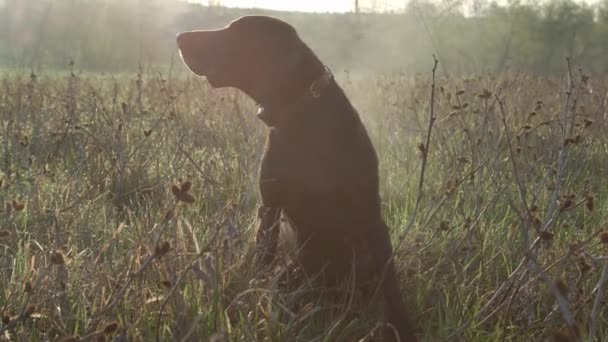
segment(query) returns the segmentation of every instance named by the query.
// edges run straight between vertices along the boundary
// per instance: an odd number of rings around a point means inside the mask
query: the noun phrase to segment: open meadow
[[[255,117],[256,105],[234,90],[212,90],[203,79],[151,69],[117,75],[79,72],[75,69],[49,74],[5,71],[0,78],[0,275],[0,340],[101,341],[151,340],[212,341],[371,341],[380,321],[379,311],[328,305],[305,286],[288,293],[277,289],[277,273],[258,273],[251,259],[259,198],[256,181],[267,127]],[[608,82],[573,67],[561,77],[544,77],[511,72],[465,77],[438,75],[433,86],[431,71],[417,75],[337,73],[337,77],[363,117],[379,155],[384,217],[392,230],[396,264],[405,300],[418,321],[422,341],[487,341],[564,340],[576,329],[584,337],[608,338],[607,292],[608,272],[608,140]]]

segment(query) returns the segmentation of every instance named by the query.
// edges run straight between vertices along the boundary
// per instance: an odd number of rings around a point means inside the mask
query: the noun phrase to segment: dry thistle
[[[489,99],[492,95],[492,94],[489,90],[485,89],[483,89],[482,93],[477,96],[481,99]]]
[[[10,231],[3,229],[1,230],[0,231],[0,239],[6,238],[10,236]]]
[[[172,282],[168,280],[162,280],[161,283],[164,287],[170,289],[172,286]]]
[[[22,203],[20,203],[15,200],[13,200],[12,203],[12,207],[16,213],[24,209],[25,205]]]
[[[594,207],[594,196],[590,194],[587,194],[585,200],[586,208],[591,212],[593,211]]]
[[[576,240],[576,241],[570,244],[569,243],[568,249],[570,254],[576,256],[580,255],[582,246],[582,243],[578,240]]]
[[[190,190],[191,186],[192,185],[190,181],[185,181],[179,186],[175,184],[172,184],[171,188],[172,192],[178,201],[184,202],[190,204],[194,203],[195,202],[195,198],[188,192]]]
[[[451,178],[446,184],[446,189],[444,193],[446,197],[451,195],[452,194],[453,194],[456,189],[456,185],[454,181]]]
[[[539,233],[539,237],[541,240],[548,241],[552,240],[554,238],[554,234],[548,231],[542,231],[540,232]]]
[[[560,278],[555,281],[555,285],[560,294],[561,294],[564,296],[566,296],[568,292],[568,286],[566,282],[562,279]]]
[[[54,250],[51,254],[50,259],[51,263],[55,265],[61,265],[65,264],[65,256],[63,251],[61,250]]]
[[[117,321],[114,321],[107,324],[106,325],[103,330],[103,332],[105,335],[109,335],[113,334],[118,330],[119,324]]]
[[[563,195],[561,200],[559,202],[560,206],[560,210],[566,210],[572,208],[574,204],[574,200],[575,196],[574,194],[565,194],[567,195]]]
[[[440,224],[438,228],[439,231],[448,231],[449,229],[449,224],[448,222],[444,220],[445,221],[440,222]]]
[[[171,249],[171,246],[169,242],[167,241],[161,241],[155,248],[155,252],[154,256],[159,258],[163,256],[168,253]]]
[[[24,283],[24,287],[23,288],[25,293],[31,293],[33,290],[33,284],[32,280],[28,280]]]
[[[426,150],[425,145],[425,144],[421,142],[421,143],[418,144],[418,150],[422,153],[420,154],[424,155]]]
[[[152,129],[148,129],[150,130],[144,130],[144,134],[146,138],[147,137],[151,135],[152,131]]]
[[[532,216],[530,220],[531,222],[537,230],[540,230],[542,228],[542,224],[543,224],[541,219],[535,216]]]
[[[586,128],[592,125],[594,122],[593,120],[586,118],[584,120],[584,127]]]
[[[550,332],[550,336],[549,340],[553,342],[569,342],[573,341],[569,333],[562,331],[555,330],[555,331]]]
[[[586,273],[592,269],[591,265],[587,262],[585,258],[581,257],[580,259],[579,257],[578,263],[581,273]]]
[[[608,244],[608,231],[604,231],[600,233],[599,236],[600,241],[605,244]]]
[[[22,147],[27,147],[29,144],[29,140],[27,135],[24,135],[19,143]]]
[[[177,197],[181,191],[180,187],[178,185],[174,184],[172,184],[171,187],[172,193]]]
[[[187,180],[180,185],[180,188],[182,192],[186,192],[189,191],[192,185],[191,181]]]
[[[10,323],[11,319],[9,314],[5,312],[4,312],[2,316],[1,321],[3,325],[8,325]]]
[[[79,342],[80,340],[78,336],[74,336],[68,335],[69,336],[65,336],[59,341],[64,342]]]
[[[173,210],[169,210],[165,213],[164,217],[164,221],[168,221],[172,219],[173,218],[173,214],[174,214]]]
[[[181,192],[176,198],[180,201],[181,201],[185,203],[191,204],[195,202],[195,198],[189,193],[185,192]]]

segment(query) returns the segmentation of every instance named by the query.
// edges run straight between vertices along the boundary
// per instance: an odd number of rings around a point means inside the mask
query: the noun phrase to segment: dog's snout
[[[181,47],[182,46],[185,35],[185,33],[183,32],[181,32],[176,35],[176,40],[179,47]]]

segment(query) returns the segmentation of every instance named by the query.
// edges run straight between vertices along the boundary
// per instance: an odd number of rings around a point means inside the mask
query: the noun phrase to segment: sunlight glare
[[[321,12],[346,12],[353,11],[354,5],[354,0],[210,0],[188,0],[191,2],[197,2],[206,5],[210,3],[220,4],[224,6],[232,7],[251,8],[263,8],[275,10],[290,11]]]

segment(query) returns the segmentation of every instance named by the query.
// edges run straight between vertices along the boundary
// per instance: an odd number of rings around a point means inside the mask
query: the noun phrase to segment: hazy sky
[[[186,0],[192,2],[196,2],[205,4],[212,3],[220,3],[225,6],[234,7],[257,8],[265,8],[278,10],[295,11],[324,12],[344,12],[353,11],[355,0]],[[386,10],[394,10],[403,9],[408,0],[359,0],[361,8],[366,8],[373,4],[375,8]],[[590,4],[597,3],[597,0],[575,0],[575,2],[585,2]],[[465,0],[464,3],[471,3],[473,0]],[[503,3],[507,1],[498,0],[498,3]]]
[[[352,11],[354,7],[354,0],[218,0],[188,0],[191,2],[197,2],[205,4],[213,2],[232,7],[259,8],[266,8],[278,10],[295,11],[328,12],[343,12]],[[361,7],[374,3],[379,7],[384,9],[393,8],[398,8],[403,7],[404,0],[360,0]]]

